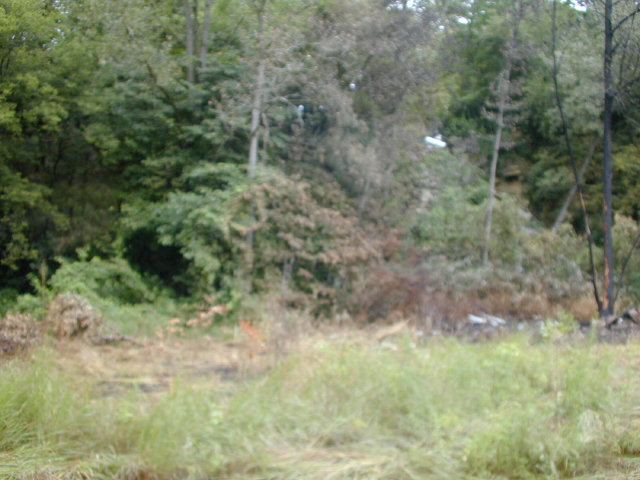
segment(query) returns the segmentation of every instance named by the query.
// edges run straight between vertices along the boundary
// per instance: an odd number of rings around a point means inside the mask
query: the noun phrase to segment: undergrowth
[[[267,374],[242,386],[230,399],[211,389],[195,389],[185,382],[174,384],[170,392],[152,402],[137,391],[123,397],[96,398],[76,379],[70,379],[53,367],[52,352],[39,352],[33,361],[15,360],[2,366],[0,373],[0,477],[13,479],[44,478],[272,479],[369,478],[373,479],[600,478],[635,478],[640,471],[631,458],[640,454],[640,420],[636,411],[640,383],[636,371],[640,357],[639,345],[616,346],[598,345],[567,346],[549,343],[531,345],[523,339],[516,338],[480,345],[466,345],[449,339],[418,348],[407,340],[390,349],[320,342],[305,352],[291,357]]]

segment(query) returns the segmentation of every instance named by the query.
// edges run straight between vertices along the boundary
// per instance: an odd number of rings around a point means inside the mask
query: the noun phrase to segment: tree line
[[[640,8],[636,1],[486,0],[401,1],[379,0],[0,0],[0,288],[3,306],[45,284],[60,270],[98,260],[108,263],[115,280],[135,274],[165,295],[193,298],[215,292],[228,303],[276,288],[286,304],[328,314],[343,309],[372,315],[409,302],[405,296],[412,291],[449,292],[472,284],[477,293],[487,281],[498,291],[505,282],[552,296],[573,296],[576,283],[589,285],[599,314],[613,314],[616,298],[633,303],[640,297],[638,216],[640,61]],[[427,146],[423,138],[440,135],[447,141],[444,150]]]

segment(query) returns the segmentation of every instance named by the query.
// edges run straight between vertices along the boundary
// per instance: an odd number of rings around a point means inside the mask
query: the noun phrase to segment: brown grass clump
[[[576,320],[582,323],[586,323],[593,319],[598,317],[597,305],[592,294],[584,294],[571,302],[565,309],[566,310],[572,313]]]
[[[466,325],[468,315],[494,315],[509,321],[526,321],[554,318],[562,312],[570,312],[580,323],[586,323],[597,315],[594,301],[588,292],[577,292],[559,295],[556,290],[530,282],[525,282],[519,276],[511,277],[502,275],[466,274],[434,267],[430,272],[423,266],[401,270],[381,267],[368,275],[352,295],[349,307],[349,314],[358,324],[378,322],[389,324],[404,320],[426,332],[436,331],[453,334]]]
[[[45,321],[51,331],[60,339],[65,338],[69,338],[83,334],[89,331],[95,331],[102,323],[102,316],[90,303],[87,299],[79,295],[72,293],[65,293],[59,295],[53,300],[49,306]]]
[[[395,271],[384,268],[380,268],[369,276],[354,297],[351,311],[353,318],[360,322],[368,322],[383,321],[387,323],[393,323],[402,319],[411,319],[424,317],[425,312],[425,295],[427,291],[427,279],[421,273]]]
[[[40,339],[40,332],[36,323],[30,315],[22,314],[7,314],[4,318],[0,319],[0,354],[11,355],[21,352],[38,343]]]

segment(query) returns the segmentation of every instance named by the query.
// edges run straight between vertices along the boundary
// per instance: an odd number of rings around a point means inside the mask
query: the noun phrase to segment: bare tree
[[[508,108],[511,70],[512,66],[509,60],[508,65],[500,72],[496,89],[498,97],[497,106],[497,110],[495,118],[496,128],[496,132],[494,138],[489,177],[489,188],[485,221],[484,242],[482,254],[482,262],[486,267],[489,263],[489,253],[492,227],[493,207],[494,203],[496,178],[499,153],[502,143],[502,136],[505,125],[505,112]]]
[[[603,78],[604,94],[603,141],[603,195],[604,249],[604,300],[600,311],[602,316],[612,315],[614,310],[614,272],[613,239],[612,229],[613,225],[613,210],[612,201],[613,179],[612,128],[614,92],[612,69],[613,55],[613,39],[614,33],[612,20],[613,10],[613,0],[604,0],[604,21],[605,25],[604,42],[604,74]]]
[[[640,15],[640,3],[636,0],[598,0],[597,2],[603,9],[604,36],[603,71],[604,103],[603,122],[603,217],[604,239],[604,280],[603,285],[604,293],[601,316],[605,317],[614,314],[615,300],[614,287],[615,281],[614,266],[613,231],[613,125],[614,103],[617,97],[621,96],[627,88],[640,81],[640,73],[638,69],[640,58],[637,42],[636,20]],[[618,78],[614,78],[614,63],[617,59]]]
[[[565,114],[558,81],[559,67],[556,50],[557,36],[557,2],[554,0],[552,7],[552,50],[553,68],[552,72],[554,88],[554,96],[557,109],[560,117],[563,134],[569,157],[571,167],[574,179],[574,185],[570,194],[564,204],[559,215],[554,224],[553,229],[555,230],[561,221],[562,213],[566,211],[573,195],[577,192],[580,204],[588,246],[591,275],[591,279],[594,296],[599,312],[601,312],[603,307],[602,301],[598,289],[598,277],[593,254],[593,240],[582,187],[582,177],[593,153],[594,143],[590,152],[584,162],[580,172],[578,172],[572,143],[570,138],[568,121]]]
[[[494,205],[496,177],[500,150],[503,143],[503,132],[506,126],[506,117],[516,108],[511,98],[515,90],[511,77],[514,67],[519,55],[518,49],[520,23],[524,17],[524,2],[520,0],[515,3],[514,9],[510,12],[512,24],[504,51],[505,65],[497,77],[495,92],[497,100],[495,106],[496,111],[494,118],[496,125],[496,130],[493,143],[492,157],[490,166],[488,199],[485,220],[484,243],[482,251],[482,264],[488,267]]]

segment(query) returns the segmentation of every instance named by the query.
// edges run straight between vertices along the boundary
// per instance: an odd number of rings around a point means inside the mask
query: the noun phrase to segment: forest
[[[279,298],[282,306],[326,319],[341,313],[365,322],[401,317],[450,324],[473,308],[523,319],[563,309],[585,321],[635,304],[640,295],[638,218],[640,57],[637,2],[519,0],[429,1],[235,0],[109,0],[5,0],[1,1],[0,48],[0,302],[3,311],[37,309],[42,295],[73,291],[116,304],[132,305],[162,301],[196,303],[210,297],[238,312],[249,299]]]
[[[0,0],[0,477],[12,480],[116,480],[537,479],[640,479],[640,329],[640,16],[639,0]]]

